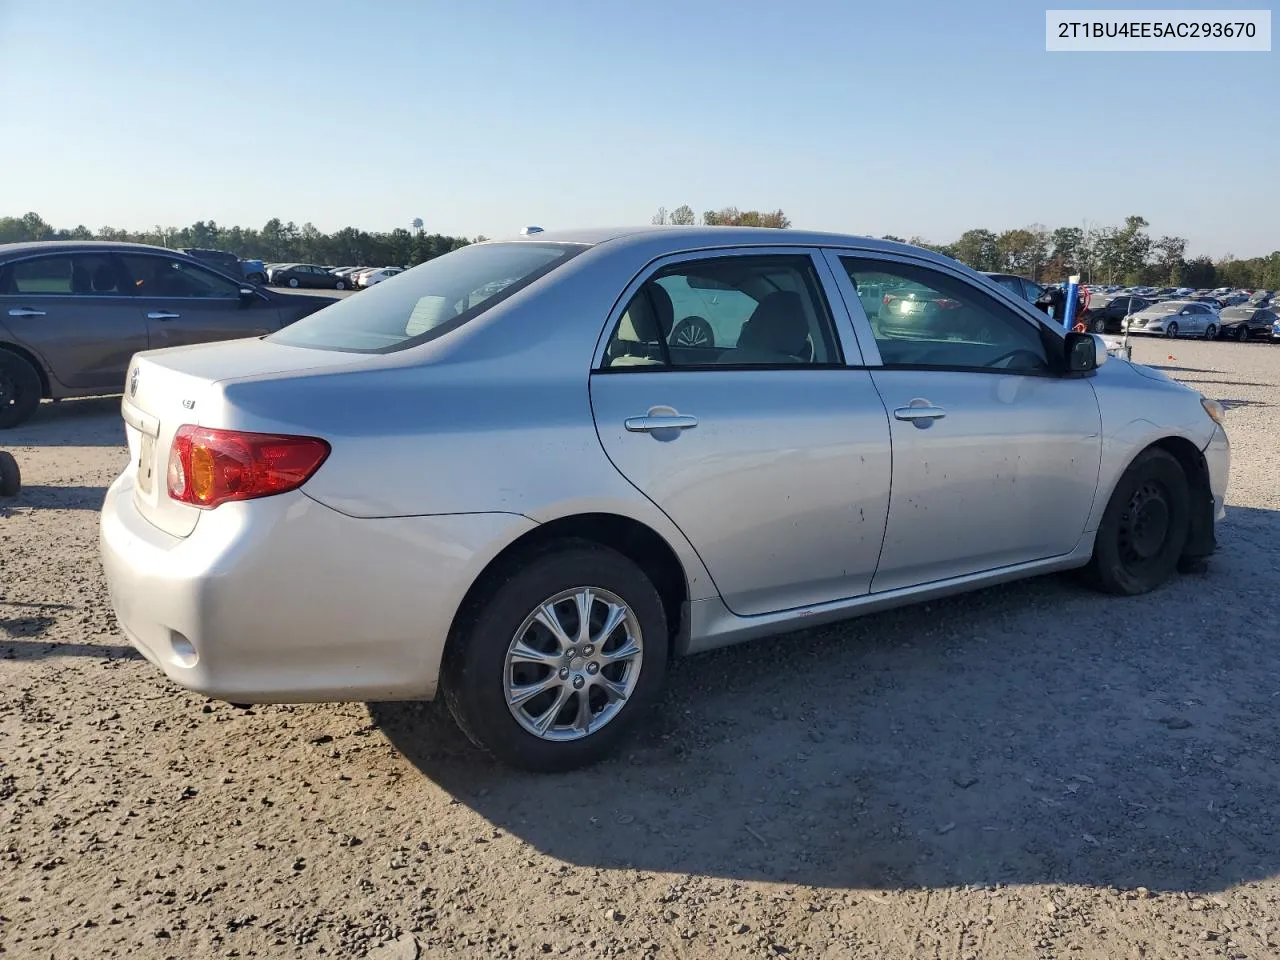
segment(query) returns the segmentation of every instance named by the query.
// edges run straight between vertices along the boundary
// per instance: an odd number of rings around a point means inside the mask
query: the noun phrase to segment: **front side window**
[[[927,367],[1024,372],[1046,372],[1052,370],[1040,329],[969,283],[926,267],[882,260],[842,257],[841,262],[862,302],[867,312],[884,366]],[[874,290],[877,299],[862,296],[862,289]]]
[[[588,247],[578,244],[515,241],[475,243],[433,259],[396,278],[396,282],[375,284],[357,297],[341,300],[268,336],[268,340],[289,345],[350,352],[384,353],[408,348],[450,332],[555,269]]]
[[[842,362],[829,311],[809,255],[748,255],[691,260],[660,268],[634,295],[612,333],[601,369],[640,367],[695,367],[831,365]]]
[[[119,258],[127,281],[135,295],[149,297],[214,299],[238,299],[240,286],[230,279],[195,264],[164,257],[139,254],[121,254]]]

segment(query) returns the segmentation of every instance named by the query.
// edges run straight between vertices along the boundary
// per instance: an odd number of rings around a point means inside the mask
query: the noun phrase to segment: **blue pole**
[[[1069,332],[1074,325],[1078,291],[1080,278],[1078,274],[1069,277],[1066,293],[1066,299],[1063,322],[1065,330]]]

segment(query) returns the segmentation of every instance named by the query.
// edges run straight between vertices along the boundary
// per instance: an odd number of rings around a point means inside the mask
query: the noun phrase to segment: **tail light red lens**
[[[953,299],[943,298],[938,298],[935,302],[938,308],[943,309],[954,309],[960,307],[961,305],[959,301]]]
[[[170,453],[167,474],[167,487],[170,498],[210,510],[224,502],[270,496],[298,488],[314,474],[330,453],[330,445],[320,438],[255,433],[182,425],[176,433]]]
[[[884,305],[888,305],[896,298],[891,294],[886,294],[883,296],[882,303]]]

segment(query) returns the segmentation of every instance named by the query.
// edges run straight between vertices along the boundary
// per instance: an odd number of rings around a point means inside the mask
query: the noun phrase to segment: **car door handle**
[[[153,311],[147,313],[147,318],[153,320],[167,320],[181,318],[179,313],[163,311]]]
[[[941,419],[946,416],[946,409],[929,405],[914,405],[897,408],[893,412],[896,419],[904,421],[931,421]]]
[[[20,307],[18,308],[13,308],[8,311],[8,315],[12,317],[38,317],[45,316],[47,312],[30,308]]]
[[[628,418],[623,422],[627,431],[632,432],[646,433],[662,430],[682,430],[694,428],[699,423],[694,416],[674,414],[676,415],[650,415]]]

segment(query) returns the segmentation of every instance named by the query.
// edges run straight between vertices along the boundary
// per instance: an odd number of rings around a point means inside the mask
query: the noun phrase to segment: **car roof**
[[[952,259],[909,244],[856,235],[828,232],[758,227],[646,225],[616,227],[546,230],[536,233],[498,238],[487,242],[545,242],[582,244],[590,246],[609,245],[651,244],[667,239],[672,252],[692,248],[746,245],[799,246],[852,246],[884,252],[905,253],[949,263],[956,263]]]
[[[127,242],[107,241],[54,240],[52,241],[30,241],[0,244],[0,259],[11,256],[47,252],[100,252],[111,250],[122,252],[140,252],[163,253],[180,257],[187,257],[182,251],[153,245]]]

